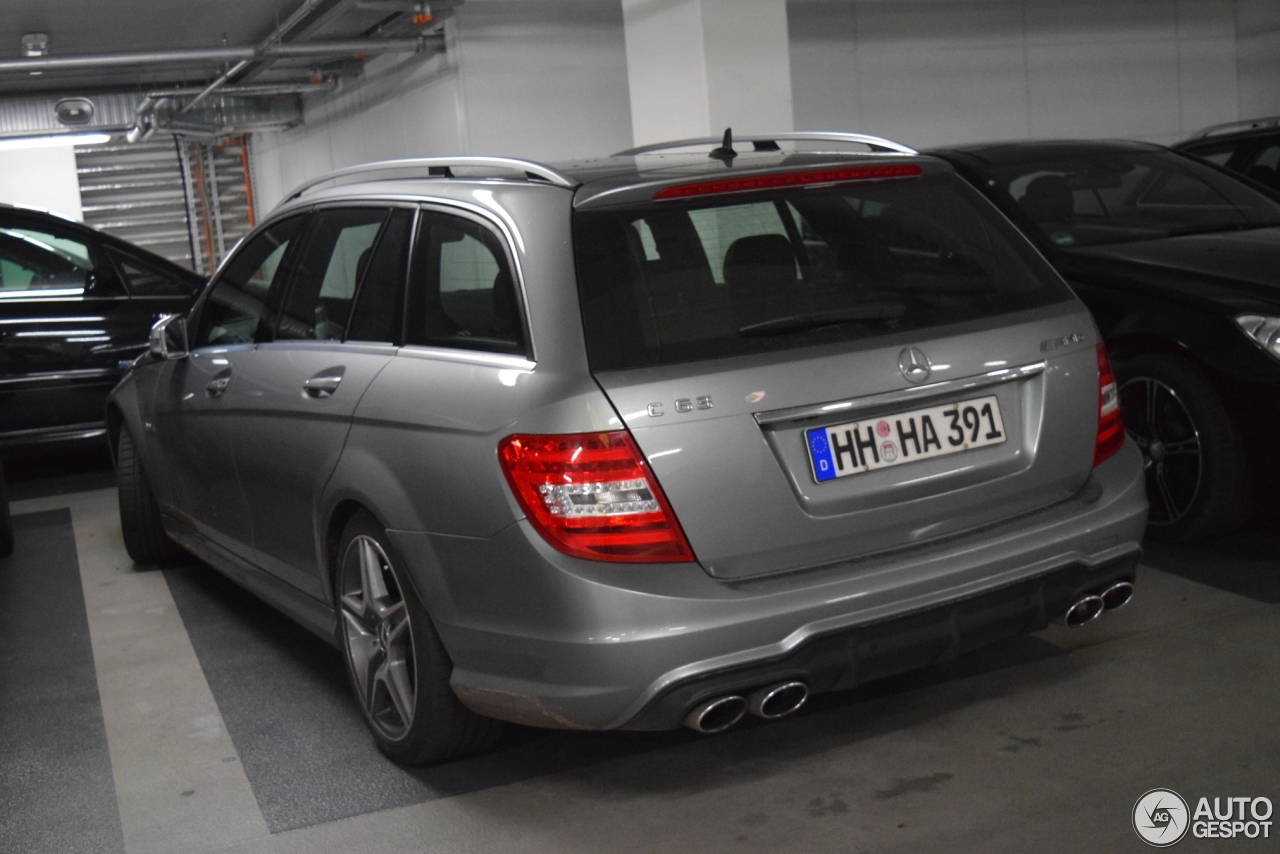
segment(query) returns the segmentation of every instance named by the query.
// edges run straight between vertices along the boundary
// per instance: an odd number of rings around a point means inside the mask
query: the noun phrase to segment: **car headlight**
[[[1235,321],[1246,334],[1273,357],[1280,359],[1280,317],[1274,317],[1250,314],[1236,316]]]

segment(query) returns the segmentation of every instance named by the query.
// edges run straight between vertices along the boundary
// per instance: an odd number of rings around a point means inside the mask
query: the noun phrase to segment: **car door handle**
[[[303,383],[303,391],[304,395],[317,399],[329,397],[336,391],[343,377],[343,373],[327,372],[310,378]]]
[[[209,397],[220,397],[227,389],[231,380],[230,374],[216,377],[206,385],[206,392]]]

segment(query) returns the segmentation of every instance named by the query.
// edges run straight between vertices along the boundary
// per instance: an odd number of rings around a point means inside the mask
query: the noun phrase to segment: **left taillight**
[[[1095,467],[1110,457],[1122,447],[1125,436],[1123,421],[1119,403],[1118,388],[1104,345],[1099,342],[1096,346],[1098,369],[1098,407],[1096,436],[1093,463]]]
[[[553,547],[571,556],[600,561],[644,563],[693,561],[694,555],[668,503],[637,445],[626,430],[595,433],[537,435],[519,434],[506,437],[499,443],[498,454],[505,476],[531,524]]]

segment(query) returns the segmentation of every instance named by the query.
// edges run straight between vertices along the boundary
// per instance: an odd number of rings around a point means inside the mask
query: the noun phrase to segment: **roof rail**
[[[873,149],[898,154],[919,154],[916,150],[891,140],[865,134],[838,132],[785,132],[773,134],[745,135],[735,137],[734,142],[752,142],[755,151],[779,151],[778,142],[813,141],[863,144]],[[630,156],[672,149],[704,145],[718,145],[723,141],[718,137],[705,137],[650,144],[619,152],[613,156]]]
[[[373,162],[339,169],[301,184],[285,197],[285,201],[290,201],[322,184],[333,180],[370,173],[406,173],[403,177],[453,178],[452,168],[489,168],[496,172],[514,172],[523,174],[527,180],[543,182],[571,189],[577,187],[579,182],[548,166],[533,161],[511,158],[487,156],[413,158]]]
[[[1199,139],[1239,131],[1251,130],[1280,125],[1280,116],[1243,120],[1214,125],[1200,130],[1187,139]]]

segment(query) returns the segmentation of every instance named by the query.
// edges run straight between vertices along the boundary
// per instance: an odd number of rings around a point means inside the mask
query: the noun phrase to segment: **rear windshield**
[[[574,238],[580,294],[590,365],[596,371],[679,363],[861,339],[979,319],[1070,299],[1072,294],[1030,245],[969,187],[950,173],[899,180],[658,202],[604,210],[574,212]]]

